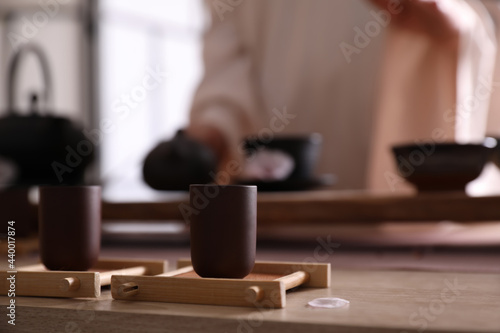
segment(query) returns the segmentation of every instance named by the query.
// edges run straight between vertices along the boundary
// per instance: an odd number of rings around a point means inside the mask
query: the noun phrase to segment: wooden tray
[[[0,271],[0,295],[8,295],[10,282],[6,279],[15,274],[15,296],[69,297],[99,297],[101,293],[101,286],[110,285],[112,275],[156,275],[167,271],[168,265],[166,261],[135,260],[113,259],[99,259],[98,263],[93,268],[88,271],[49,271],[42,264],[20,267],[15,271]]]
[[[328,288],[330,284],[330,264],[281,262],[256,262],[252,273],[243,279],[228,279],[200,278],[193,270],[190,260],[178,260],[177,270],[155,276],[139,276],[113,275],[111,281],[111,287],[112,297],[117,300],[146,301],[216,305],[257,307],[276,308],[282,308],[286,306],[286,290],[300,286],[316,288]]]

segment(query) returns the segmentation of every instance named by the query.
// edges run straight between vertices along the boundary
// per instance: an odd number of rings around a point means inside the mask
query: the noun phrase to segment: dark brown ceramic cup
[[[225,186],[213,185],[190,185],[191,226],[191,257],[194,270],[200,277],[221,278],[243,278],[251,272],[255,263],[256,237],[257,186],[245,186],[229,185]]]
[[[0,191],[0,221],[15,221],[15,235],[19,238],[26,237],[37,230],[37,212],[36,207],[29,202],[29,189],[22,187],[12,187]]]
[[[40,187],[39,216],[40,250],[42,263],[50,270],[60,270],[81,271],[88,270],[97,262],[100,249],[101,233],[101,188],[97,186],[49,186],[51,187]]]

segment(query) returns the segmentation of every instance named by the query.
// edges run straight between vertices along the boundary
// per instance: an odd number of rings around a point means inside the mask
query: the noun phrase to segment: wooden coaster
[[[286,307],[286,291],[299,286],[315,288],[328,288],[330,284],[330,264],[282,262],[256,262],[253,271],[243,279],[227,279],[201,278],[193,270],[190,260],[178,260],[177,270],[155,276],[112,276],[111,285],[112,298],[119,300],[142,301],[151,301],[215,305],[278,308]]]
[[[8,271],[0,271],[0,295],[8,295],[10,286],[10,280],[6,279],[15,276],[15,292],[16,296],[67,297],[73,298],[80,297],[99,297],[101,293],[101,286],[110,285],[112,275],[125,275],[129,276],[142,275],[157,275],[165,272],[168,267],[168,263],[164,261],[113,259],[99,259],[98,263],[88,271],[49,271],[42,264],[20,267],[16,270]]]

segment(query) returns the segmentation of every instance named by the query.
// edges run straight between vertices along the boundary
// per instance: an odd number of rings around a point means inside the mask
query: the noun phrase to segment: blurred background
[[[37,44],[46,56],[52,79],[52,98],[46,108],[54,115],[66,117],[79,127],[94,146],[94,159],[85,171],[85,183],[102,185],[104,201],[112,203],[145,202],[185,199],[186,193],[153,190],[144,182],[142,172],[144,158],[160,141],[172,138],[179,129],[187,126],[194,95],[204,73],[202,57],[204,31],[210,23],[210,11],[201,0],[166,1],[159,0],[2,0],[0,4],[0,117],[8,115],[7,88],[13,89],[15,105],[19,114],[28,114],[33,93],[40,93],[44,88],[42,73],[34,57],[25,57],[19,65],[15,87],[10,87],[7,79],[13,54],[25,44]],[[282,226],[266,230],[267,238],[291,240],[305,238],[314,240],[316,236],[338,232],[347,242],[382,245],[390,243],[398,245],[443,243],[448,244],[480,244],[483,238],[489,244],[499,244],[498,237],[491,233],[498,225],[479,225],[480,231],[470,234],[467,227],[448,221],[434,221],[430,224],[426,222],[403,226],[397,223],[378,226],[370,225],[360,233],[360,226],[324,226],[302,229],[286,228],[292,235],[284,235]],[[355,64],[338,66],[334,73],[340,77],[353,77],[353,73],[361,74],[361,80],[341,80],[335,83],[336,93],[363,91],[367,98],[352,98],[352,110],[360,110],[361,132],[370,127],[373,121],[366,106],[370,104],[378,86],[375,62],[381,62],[386,32],[382,30],[357,56]],[[134,241],[142,233],[146,239],[175,239],[188,240],[188,227],[181,222],[135,221],[115,221],[104,226],[105,236],[112,240],[114,234],[120,234],[119,240]],[[366,1],[360,1],[344,6],[351,23],[344,26],[339,25],[339,39],[352,40],[353,28],[374,20],[370,10],[375,7]],[[6,187],[13,176],[12,162],[0,155],[0,188]],[[471,191],[472,194],[500,193],[500,186],[492,192]],[[485,168],[500,174],[492,162]],[[346,108],[337,112],[350,113],[351,109]],[[472,241],[463,236],[468,233],[473,236]],[[456,234],[455,238],[447,240],[449,234]],[[349,149],[350,142],[342,145]],[[374,241],[375,236],[384,236]]]
[[[47,55],[53,82],[53,102],[50,109],[84,126],[88,137],[93,138],[98,154],[93,166],[87,172],[87,182],[103,184],[103,199],[113,201],[147,201],[170,196],[153,190],[142,181],[141,167],[145,156],[158,141],[172,137],[177,129],[187,124],[189,110],[194,91],[202,75],[202,33],[208,18],[200,0],[173,1],[148,0],[144,1],[90,0],[47,1],[7,0],[0,4],[0,32],[1,36],[0,71],[0,115],[5,115],[7,107],[6,80],[9,62],[16,47],[27,42],[38,44]],[[41,74],[34,57],[26,57],[19,69],[15,98],[16,104],[20,110],[28,110],[30,93],[44,89]],[[158,78],[158,82],[152,81],[152,89],[144,91],[143,81],[152,71],[167,74]]]

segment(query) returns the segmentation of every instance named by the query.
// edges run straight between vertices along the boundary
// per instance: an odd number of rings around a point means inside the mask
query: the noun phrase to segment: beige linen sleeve
[[[468,142],[484,137],[485,127],[490,95],[485,96],[479,101],[475,96],[475,92],[485,79],[492,76],[497,43],[492,39],[491,20],[487,12],[463,0],[454,0],[445,2],[452,6],[449,13],[460,20],[457,32],[457,38],[446,42],[437,42],[428,36],[421,35],[391,27],[388,32],[386,54],[382,69],[378,103],[376,110],[375,130],[370,163],[369,188],[396,191],[408,191],[409,188],[398,175],[391,147],[396,144],[407,143],[455,141]]]
[[[475,88],[473,100],[469,100],[469,104],[473,101],[482,105],[487,109],[482,111],[486,115],[487,119],[480,119],[481,122],[475,124],[470,130],[481,131],[481,134],[490,135],[500,139],[500,52],[498,52],[498,46],[500,42],[500,9],[500,4],[496,1],[470,1],[470,4],[475,6],[478,13],[483,13],[482,16],[486,18],[485,7],[491,17],[489,36],[496,44],[497,51],[494,55],[494,59],[487,58],[481,65],[488,66],[488,70],[478,71],[477,79],[478,83]],[[479,178],[468,184],[467,191],[468,195],[498,195],[500,192],[500,172],[497,166],[490,162],[485,168]],[[491,53],[481,44],[476,46],[473,51],[480,59],[488,56]],[[491,62],[495,62],[492,70]],[[481,39],[476,39],[476,41],[481,41]]]
[[[480,98],[486,95],[486,91],[491,93],[489,106],[488,119],[486,127],[486,134],[493,135],[496,137],[500,137],[500,52],[496,52],[495,66],[494,70],[487,74],[482,80],[483,84],[478,89],[477,94]],[[500,3],[496,1],[491,1],[487,0],[482,2],[486,7],[492,18],[494,27],[495,39],[497,43],[497,48],[500,43]]]
[[[223,16],[216,15],[211,2],[207,2],[207,8],[212,9],[211,23],[204,36],[204,51],[203,55],[205,70],[204,76],[195,94],[190,116],[190,125],[211,127],[219,131],[225,138],[232,159],[241,160],[241,151],[239,145],[244,137],[254,132],[258,121],[257,109],[252,70],[253,66],[250,50],[244,46],[241,31],[242,27],[238,26],[239,16],[245,14],[244,4],[235,8],[231,11],[225,12]]]

